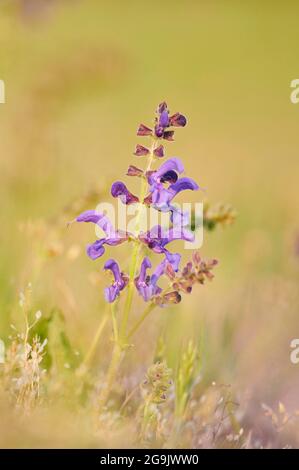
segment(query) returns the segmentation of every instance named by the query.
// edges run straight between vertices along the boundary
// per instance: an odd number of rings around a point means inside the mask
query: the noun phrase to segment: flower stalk
[[[134,242],[128,274],[121,271],[118,263],[113,258],[105,262],[104,269],[112,272],[113,278],[111,285],[105,288],[105,300],[111,304],[111,313],[113,332],[113,351],[104,387],[99,398],[100,410],[105,406],[116,378],[120,363],[129,345],[129,341],[156,306],[161,308],[181,302],[181,294],[190,294],[195,283],[202,284],[213,277],[211,271],[216,264],[215,260],[203,262],[197,252],[186,266],[180,268],[181,254],[169,252],[168,244],[177,240],[192,242],[195,237],[189,214],[181,211],[173,201],[177,194],[187,190],[195,191],[200,188],[194,180],[188,177],[179,177],[185,171],[182,161],[176,157],[169,158],[158,168],[154,169],[152,164],[165,156],[163,141],[174,141],[174,128],[185,127],[187,120],[181,113],[170,114],[166,103],[162,101],[157,110],[153,130],[141,123],[137,132],[138,136],[151,138],[150,148],[137,144],[134,154],[137,158],[147,158],[144,171],[133,164],[128,169],[127,176],[141,178],[140,196],[133,195],[123,181],[115,181],[111,188],[111,195],[126,205],[139,204],[136,213],[135,226],[132,233],[126,232],[116,229],[105,214],[93,210],[85,211],[76,218],[77,222],[91,222],[100,227],[106,235],[87,247],[87,255],[94,260],[105,254],[105,248],[118,245],[130,241]],[[145,232],[141,231],[141,221],[146,207],[168,214],[169,224],[168,229],[158,224]],[[129,325],[135,289],[147,304],[146,308],[130,329]],[[116,311],[116,304],[123,290],[127,291],[122,315],[118,325]],[[149,256],[141,257],[144,251],[162,256],[162,260],[149,275],[147,270],[153,268]],[[87,358],[89,360],[94,351],[104,326],[100,325],[99,330]],[[163,290],[159,285],[160,277],[168,278],[168,287]]]

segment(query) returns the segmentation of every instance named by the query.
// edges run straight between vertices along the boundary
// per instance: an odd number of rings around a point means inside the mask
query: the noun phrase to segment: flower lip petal
[[[100,227],[106,234],[107,235],[114,234],[115,230],[113,226],[108,218],[104,213],[98,212],[94,210],[87,210],[79,215],[76,219],[77,222],[90,222],[94,223]]]
[[[93,260],[94,260],[100,257],[104,254],[105,250],[105,249],[103,246],[105,242],[105,239],[99,239],[101,240],[97,240],[92,244],[88,245],[86,251],[87,251],[87,255]]]
[[[199,188],[198,184],[192,179],[187,177],[182,177],[184,178],[179,178],[176,182],[169,187],[170,190],[175,192],[175,194],[176,194],[184,190],[198,190]]]

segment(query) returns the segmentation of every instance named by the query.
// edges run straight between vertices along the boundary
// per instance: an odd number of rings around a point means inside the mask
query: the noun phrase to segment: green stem
[[[105,405],[110,394],[113,384],[115,380],[119,365],[121,361],[122,357],[122,349],[119,343],[115,343],[112,355],[112,357],[107,374],[106,381],[105,385],[100,394],[99,401],[99,410],[101,411]]]
[[[118,368],[122,358],[123,352],[127,344],[127,330],[134,292],[134,280],[137,268],[140,262],[141,252],[141,244],[137,239],[132,254],[132,258],[129,271],[129,281],[127,291],[127,295],[125,303],[123,315],[120,327],[119,334],[118,333],[116,320],[114,316],[112,318],[114,329],[114,347],[110,364],[107,374],[105,387],[103,388],[99,398],[99,406],[100,410],[105,406],[117,374]],[[156,147],[156,140],[154,138],[151,149],[147,167],[144,175],[142,179],[139,198],[140,204],[138,212],[136,216],[135,235],[137,237],[140,231],[140,221],[143,210],[143,201],[146,195],[147,185],[146,172],[150,170],[152,162],[154,158],[154,151]],[[139,321],[136,329],[134,326],[133,334],[140,324]]]
[[[82,370],[86,369],[92,358],[96,349],[97,345],[103,331],[108,319],[108,315],[105,313],[100,323],[92,342],[90,347],[80,367]]]
[[[117,344],[118,340],[118,327],[116,317],[116,306],[114,301],[112,304],[111,302],[111,312],[112,316],[113,330],[114,340]]]
[[[156,306],[154,303],[150,303],[152,304],[149,304],[137,321],[128,334],[128,338],[129,338],[134,335],[134,334],[136,331],[147,317]]]
[[[134,280],[136,273],[136,269],[140,262],[141,248],[140,243],[136,243],[133,250],[132,259],[129,272],[129,283],[128,285],[127,294],[122,321],[120,329],[120,335],[121,339],[125,344],[126,338],[126,332],[133,299],[134,291]],[[139,199],[140,203],[139,210],[136,217],[135,234],[139,235],[140,227],[140,220],[142,215],[143,209],[143,201],[146,195],[147,183],[145,174],[142,179]],[[150,154],[147,167],[145,172],[150,171],[152,163],[154,156],[154,151],[157,145],[156,140],[154,140],[150,150]]]

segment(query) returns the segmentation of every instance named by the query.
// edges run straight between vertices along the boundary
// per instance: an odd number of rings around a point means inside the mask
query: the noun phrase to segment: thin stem
[[[90,347],[80,367],[81,368],[85,369],[87,367],[91,360],[94,354],[99,340],[101,336],[108,319],[108,317],[107,313],[105,313],[100,323],[92,342]]]
[[[116,317],[116,307],[115,302],[112,302],[111,305],[112,322],[113,326],[113,332],[114,340],[117,344],[118,340],[118,327]]]
[[[123,351],[119,343],[115,343],[114,346],[112,357],[107,374],[106,382],[105,385],[100,394],[99,401],[99,410],[101,411],[102,409],[105,405],[109,396],[112,386],[114,382],[122,356],[122,351]]]
[[[122,341],[125,341],[126,331],[134,293],[134,280],[136,272],[137,267],[140,261],[141,248],[140,243],[136,243],[133,250],[132,259],[129,272],[129,282],[123,316],[120,330],[120,334]],[[135,234],[138,234],[140,230],[140,220],[142,215],[143,209],[143,201],[146,195],[147,183],[146,177],[142,178],[139,200],[140,204],[139,210],[136,217]],[[150,150],[150,154],[147,167],[145,173],[151,169],[152,162],[154,158],[154,151],[158,142],[154,139]]]
[[[139,318],[128,334],[128,338],[132,337],[136,331],[147,317],[156,306],[153,302],[146,307],[146,308],[143,313]]]
[[[106,403],[117,374],[118,368],[122,358],[123,352],[127,344],[127,337],[126,335],[133,298],[134,292],[134,279],[136,274],[137,266],[139,265],[141,254],[141,245],[139,241],[135,245],[133,249],[132,257],[129,272],[129,281],[127,289],[127,294],[120,328],[118,333],[116,320],[114,316],[112,318],[114,329],[114,337],[115,341],[111,360],[107,374],[106,382],[105,386],[102,390],[99,399],[99,409],[102,410]],[[139,198],[140,204],[138,212],[136,216],[135,232],[135,236],[139,235],[141,217],[144,209],[143,202],[146,195],[147,185],[146,174],[142,179]],[[156,139],[154,139],[151,148],[147,167],[145,173],[151,169],[151,165],[154,158],[154,151],[156,147]],[[141,323],[140,321],[132,330],[133,334]],[[151,308],[146,315],[151,311]]]

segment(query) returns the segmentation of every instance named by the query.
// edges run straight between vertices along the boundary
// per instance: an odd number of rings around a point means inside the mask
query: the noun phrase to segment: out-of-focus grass
[[[251,427],[263,401],[276,408],[281,400],[292,412],[298,407],[296,367],[289,362],[289,341],[298,335],[298,257],[294,255],[298,229],[298,107],[289,101],[290,82],[298,72],[296,45],[299,33],[297,21],[299,5],[295,3],[178,1],[146,2],[54,1],[46,9],[43,2],[25,2],[2,2],[0,19],[1,57],[0,77],[6,83],[6,105],[0,105],[1,204],[0,335],[7,341],[11,322],[21,324],[17,293],[31,281],[33,289],[33,309],[41,309],[46,319],[54,310],[61,311],[65,319],[65,330],[73,346],[84,353],[103,312],[102,290],[106,281],[99,264],[85,258],[83,247],[92,235],[89,227],[65,229],[66,216],[59,217],[65,206],[94,187],[106,200],[110,181],[125,173],[136,141],[135,130],[140,120],[149,121],[158,102],[165,98],[173,111],[179,109],[189,117],[189,125],[168,148],[168,155],[183,156],[186,169],[207,191],[200,196],[211,201],[229,201],[238,209],[239,217],[233,228],[212,232],[204,241],[203,254],[221,260],[213,283],[197,290],[178,307],[155,313],[143,329],[124,367],[128,391],[140,381],[153,358],[158,332],[163,328],[169,365],[175,370],[181,346],[191,337],[197,342],[202,339],[202,382],[208,386],[211,381],[231,383],[246,412],[244,420]],[[12,446],[48,445],[59,445],[48,421],[42,443],[34,436],[25,441],[19,424],[11,423],[11,433],[0,444]],[[109,359],[110,341],[108,328],[94,365],[104,370]],[[70,434],[65,445],[110,445],[104,442]],[[124,436],[111,436],[111,445],[128,445]],[[298,430],[294,429],[280,445],[296,442]],[[120,257],[125,264],[127,252],[119,248]],[[45,244],[49,253],[57,256],[43,258]],[[267,444],[266,430],[263,443]]]

